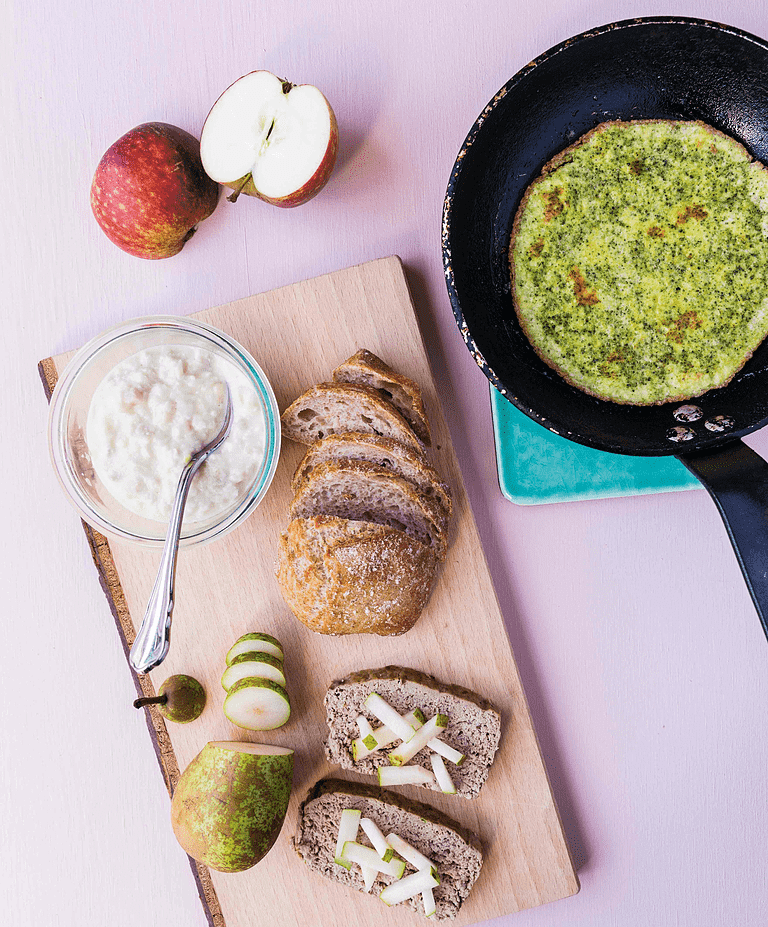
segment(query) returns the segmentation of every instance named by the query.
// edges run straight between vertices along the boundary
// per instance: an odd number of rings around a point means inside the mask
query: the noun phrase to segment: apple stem
[[[250,179],[251,175],[249,173],[244,179],[242,183],[239,188],[235,189],[234,192],[227,197],[227,200],[232,203],[235,203],[247,184]]]
[[[280,79],[282,83],[282,91],[284,94],[288,94],[292,88],[293,88],[294,84],[284,79]]]
[[[158,704],[165,704],[168,700],[167,694],[157,696],[137,698],[133,703],[133,707],[139,709],[147,705]]]

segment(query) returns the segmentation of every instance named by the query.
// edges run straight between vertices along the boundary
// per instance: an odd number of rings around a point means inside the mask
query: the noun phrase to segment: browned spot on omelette
[[[672,325],[667,335],[670,340],[678,344],[682,344],[684,334],[689,330],[695,330],[701,327],[703,323],[701,319],[695,310],[688,310],[681,315]]]
[[[708,213],[706,209],[700,205],[693,205],[691,206],[687,206],[683,212],[679,214],[677,221],[678,226],[684,224],[688,219],[693,218],[698,220],[702,220],[707,217]]]
[[[557,187],[543,195],[547,205],[546,204],[544,215],[544,221],[548,222],[555,217],[562,213],[566,204],[561,198],[563,194],[563,187]]]
[[[600,371],[603,376],[610,377],[615,377],[617,372],[615,368],[611,365],[624,363],[625,359],[624,354],[619,351],[613,351],[608,355],[600,366]]]
[[[528,250],[529,255],[534,258],[538,257],[541,253],[544,246],[544,242],[543,238],[539,238],[532,244]]]
[[[573,283],[574,292],[577,302],[581,305],[594,305],[600,302],[599,298],[594,290],[589,289],[586,281],[578,267],[574,266],[568,276]]]

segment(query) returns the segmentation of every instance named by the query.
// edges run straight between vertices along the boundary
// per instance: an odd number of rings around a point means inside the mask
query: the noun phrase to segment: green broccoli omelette
[[[642,121],[603,123],[552,160],[526,191],[515,218],[510,246],[512,293],[520,324],[540,357],[573,385],[597,397],[620,403],[645,405],[689,398],[728,383],[768,333],[768,171],[737,142],[700,122]]]

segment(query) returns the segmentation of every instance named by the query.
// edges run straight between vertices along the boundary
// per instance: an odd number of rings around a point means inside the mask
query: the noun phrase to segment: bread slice
[[[445,514],[446,522],[452,515],[452,501],[449,487],[440,477],[436,470],[425,461],[422,455],[391,438],[375,435],[348,432],[327,436],[311,446],[296,470],[291,484],[293,491],[297,491],[302,480],[310,474],[316,465],[328,460],[364,460],[384,467],[414,484],[423,495],[438,504]]]
[[[281,415],[282,433],[288,439],[308,445],[331,434],[354,431],[387,436],[399,441],[419,453],[423,452],[423,446],[401,414],[375,390],[359,385],[339,383],[320,383],[305,391]]]
[[[436,571],[436,557],[432,548],[389,526],[326,516],[293,519],[280,539],[277,578],[285,600],[298,619],[313,631],[325,634],[373,633],[380,635],[396,635],[408,631],[419,617],[431,593]]]
[[[351,753],[351,744],[359,735],[356,718],[364,713],[375,727],[379,723],[364,707],[365,699],[375,691],[400,714],[406,714],[418,707],[427,719],[439,713],[448,715],[449,723],[440,739],[466,755],[460,766],[446,760],[446,766],[459,796],[475,798],[486,779],[498,748],[501,734],[501,715],[487,699],[463,687],[444,683],[429,675],[412,669],[396,666],[387,666],[383,668],[359,671],[332,683],[325,696],[326,719],[330,731],[324,749],[328,759],[343,768],[374,776],[379,766],[388,765],[387,749],[379,750],[355,762]],[[430,769],[429,750],[425,747],[408,762]],[[423,786],[440,791],[436,784]]]
[[[411,483],[383,467],[364,461],[336,461],[330,460],[317,465],[301,484],[290,507],[290,518],[330,515],[342,518],[373,522],[393,527],[433,548],[439,561],[445,560],[447,545],[445,517],[437,505],[424,497]]]
[[[369,350],[361,349],[334,370],[332,376],[334,381],[358,384],[378,390],[401,414],[408,422],[419,439],[427,446],[431,446],[431,437],[430,428],[419,385],[414,381],[396,372]]]
[[[353,864],[349,870],[333,862],[341,814],[347,808],[360,810],[362,815],[374,821],[386,836],[394,832],[433,862],[441,882],[434,890],[435,920],[454,919],[480,873],[482,862],[482,847],[477,836],[444,814],[424,803],[408,799],[388,790],[333,778],[318,780],[299,807],[297,830],[293,842],[294,849],[309,868],[326,878],[361,891],[365,890],[360,868]],[[381,904],[377,897],[393,878],[379,874],[372,888],[370,905]],[[403,902],[420,914],[424,914],[421,896]],[[371,845],[361,828],[357,837],[358,842]],[[366,909],[361,906],[360,923],[364,923]],[[408,864],[405,875],[416,871]]]

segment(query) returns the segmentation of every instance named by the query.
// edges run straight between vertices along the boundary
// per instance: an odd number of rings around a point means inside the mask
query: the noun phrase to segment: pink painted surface
[[[702,492],[518,509],[503,499],[497,487],[487,385],[457,334],[443,284],[439,246],[441,202],[453,159],[476,115],[500,85],[537,54],[570,35],[613,19],[670,12],[670,3],[533,0],[468,4],[454,0],[362,5],[349,0],[258,2],[91,4],[18,2],[7,17],[1,63],[6,117],[0,153],[6,187],[0,279],[4,282],[3,456],[0,461],[6,526],[0,545],[4,653],[0,703],[0,874],[6,922],[18,925],[204,925],[186,860],[169,833],[167,800],[141,717],[129,707],[133,689],[75,517],[59,490],[46,459],[44,403],[34,367],[39,358],[76,346],[109,325],[142,313],[185,313],[394,252],[404,260],[453,436],[582,884],[575,898],[499,920],[505,925],[726,927],[765,922],[768,734],[768,648],[714,506]],[[257,201],[223,202],[178,257],[146,263],[119,252],[98,230],[87,205],[90,180],[101,153],[128,128],[151,119],[171,122],[197,135],[215,96],[237,76],[259,66],[321,88],[336,108],[341,134],[340,164],[324,193],[302,208],[282,211]],[[674,3],[674,12],[720,20],[768,38],[768,7],[743,1]],[[31,552],[48,543],[44,569],[32,569]],[[763,433],[749,442],[766,453],[768,438]]]

